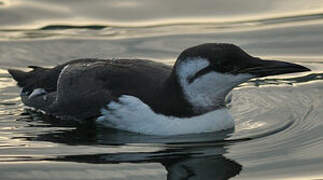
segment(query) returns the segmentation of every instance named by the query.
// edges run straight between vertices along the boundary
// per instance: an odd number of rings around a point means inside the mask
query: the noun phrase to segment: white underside
[[[226,108],[219,109],[205,114],[188,118],[181,118],[169,116],[165,116],[160,114],[156,114],[148,105],[144,103],[139,99],[135,97],[131,96],[124,95],[119,98],[119,102],[112,102],[107,105],[107,109],[101,109],[102,116],[97,119],[97,123],[101,124],[105,126],[142,134],[153,135],[161,135],[165,136],[202,133],[218,131],[233,128],[234,126],[234,121],[230,114]]]
[[[30,95],[29,94],[28,99],[32,99],[31,98],[46,94],[47,94],[46,90],[42,88],[37,88],[35,89],[34,89]]]

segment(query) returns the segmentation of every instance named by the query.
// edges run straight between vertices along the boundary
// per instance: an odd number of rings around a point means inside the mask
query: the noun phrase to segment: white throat
[[[233,88],[239,84],[248,80],[254,76],[247,74],[241,74],[235,75],[227,73],[221,73],[212,71],[199,77],[190,83],[189,80],[192,77],[198,72],[204,68],[206,68],[211,63],[206,59],[197,57],[195,58],[191,58],[181,62],[177,65],[176,70],[177,75],[180,86],[181,85],[185,97],[192,106],[194,111],[198,113],[203,113],[217,109],[224,106],[225,97]]]

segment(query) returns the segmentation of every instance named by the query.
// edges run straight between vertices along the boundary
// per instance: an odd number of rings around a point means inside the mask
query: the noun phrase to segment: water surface
[[[26,1],[14,0],[0,0],[0,178],[6,179],[172,179],[323,179],[323,172],[323,111],[323,2],[315,0],[257,1],[190,1],[155,1],[102,0],[98,1],[80,0],[59,1],[55,0],[30,0]],[[108,58],[116,57],[147,58],[173,65],[178,54],[184,49],[204,42],[224,42],[235,43],[252,55],[298,63],[310,68],[312,72],[262,78],[252,80],[235,89],[229,108],[236,121],[235,131],[218,132],[205,134],[165,137],[140,135],[116,130],[103,128],[93,124],[78,125],[71,122],[63,122],[34,111],[26,109],[21,102],[19,96],[20,91],[6,71],[7,68],[24,68],[29,65],[53,66],[77,58],[85,57]]]

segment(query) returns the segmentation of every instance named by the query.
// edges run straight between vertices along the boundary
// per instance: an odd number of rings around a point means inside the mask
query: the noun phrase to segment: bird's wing
[[[120,95],[131,95],[139,98],[146,102],[151,101],[157,90],[170,74],[172,68],[166,65],[147,60],[137,59],[101,60],[103,59],[77,59],[52,68],[43,68],[32,66],[32,71],[26,72],[15,70],[8,70],[13,77],[23,89],[22,98],[23,102],[28,106],[43,110],[48,113],[63,117],[74,117],[77,119],[83,119],[98,116],[100,109],[108,104],[112,100],[117,100]],[[44,95],[29,98],[29,95],[33,95],[34,92],[40,90],[46,92]]]
[[[105,86],[108,82],[101,81],[96,74],[101,73],[97,67],[104,66],[103,62],[90,62],[88,63],[75,63],[66,65],[61,72],[58,78],[57,83],[57,94],[55,102],[52,105],[50,109],[50,113],[63,117],[68,115],[70,117],[74,117],[77,119],[85,119],[99,115],[99,111],[101,107],[108,103],[112,98],[110,91]]]

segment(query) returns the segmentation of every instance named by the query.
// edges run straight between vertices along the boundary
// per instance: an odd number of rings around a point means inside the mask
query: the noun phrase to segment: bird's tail
[[[17,85],[21,87],[23,87],[27,85],[29,81],[32,77],[42,75],[38,72],[44,71],[45,68],[34,66],[28,66],[28,67],[33,69],[33,70],[28,72],[20,70],[14,69],[8,69],[9,74],[10,74],[15,81],[17,81]]]
[[[15,81],[17,81],[18,86],[23,87],[24,87],[24,84],[25,86],[27,80],[28,80],[30,76],[28,72],[23,71],[15,69],[8,69],[9,74],[10,74]]]

